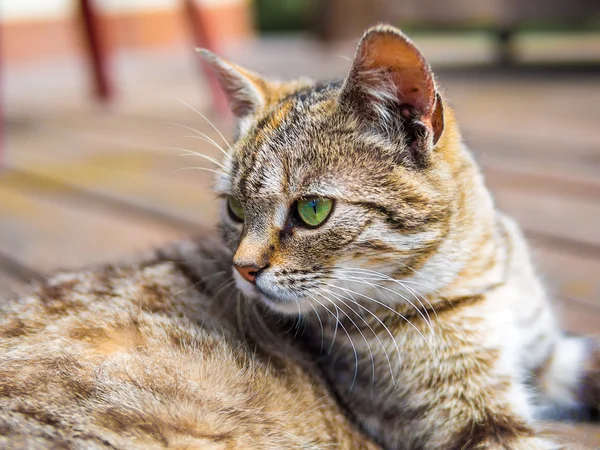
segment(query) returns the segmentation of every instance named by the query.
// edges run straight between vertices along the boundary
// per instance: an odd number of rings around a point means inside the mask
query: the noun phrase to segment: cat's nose
[[[243,278],[251,283],[255,283],[258,272],[266,267],[266,265],[261,267],[254,265],[239,265],[235,264],[234,266],[235,268]]]

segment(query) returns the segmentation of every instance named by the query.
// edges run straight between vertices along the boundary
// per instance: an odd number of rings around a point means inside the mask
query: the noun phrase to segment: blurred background
[[[131,254],[213,226],[218,212],[210,192],[211,172],[179,169],[192,166],[211,167],[209,162],[196,157],[179,157],[186,149],[216,156],[220,153],[197,133],[205,133],[222,146],[227,146],[209,120],[229,139],[233,122],[214,79],[197,58],[193,47],[204,46],[238,63],[268,75],[285,78],[303,75],[321,78],[344,77],[362,29],[381,20],[399,26],[411,35],[431,62],[451,104],[455,107],[466,140],[482,165],[499,204],[520,221],[532,243],[539,267],[561,306],[561,317],[568,329],[577,332],[600,332],[600,31],[600,1],[594,0],[48,0],[2,0],[0,7],[0,292],[22,292],[27,282],[59,269],[117,260]]]

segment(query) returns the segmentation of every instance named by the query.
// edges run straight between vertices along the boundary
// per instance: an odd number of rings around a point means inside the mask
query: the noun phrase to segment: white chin
[[[290,315],[294,315],[298,316],[304,312],[303,310],[305,305],[305,300],[273,300],[267,296],[260,294],[260,300],[272,310],[283,314]]]

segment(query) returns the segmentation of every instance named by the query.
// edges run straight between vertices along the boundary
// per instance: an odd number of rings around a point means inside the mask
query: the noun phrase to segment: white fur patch
[[[544,375],[542,381],[545,391],[550,398],[562,405],[569,406],[573,406],[577,404],[574,392],[578,385],[581,375],[581,371],[586,354],[585,340],[573,337],[565,337],[557,342],[553,356],[550,365]]]

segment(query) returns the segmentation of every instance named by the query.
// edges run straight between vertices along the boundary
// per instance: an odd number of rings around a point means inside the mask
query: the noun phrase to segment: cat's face
[[[345,302],[373,296],[375,291],[389,302],[400,301],[398,292],[420,291],[415,273],[425,270],[435,257],[447,234],[453,193],[452,178],[446,173],[443,158],[434,156],[433,151],[443,132],[443,110],[428,67],[414,46],[400,33],[387,27],[370,30],[362,40],[349,76],[343,83],[316,84],[306,81],[284,84],[269,83],[250,73],[208,55],[217,69],[237,113],[241,118],[237,141],[224,162],[225,172],[217,177],[216,188],[222,199],[221,227],[226,241],[234,252],[234,275],[239,288],[248,296],[259,298],[278,311],[296,313],[327,306],[329,302]],[[402,83],[396,76],[397,65],[401,65]],[[391,279],[402,280],[413,285],[397,283]]]

